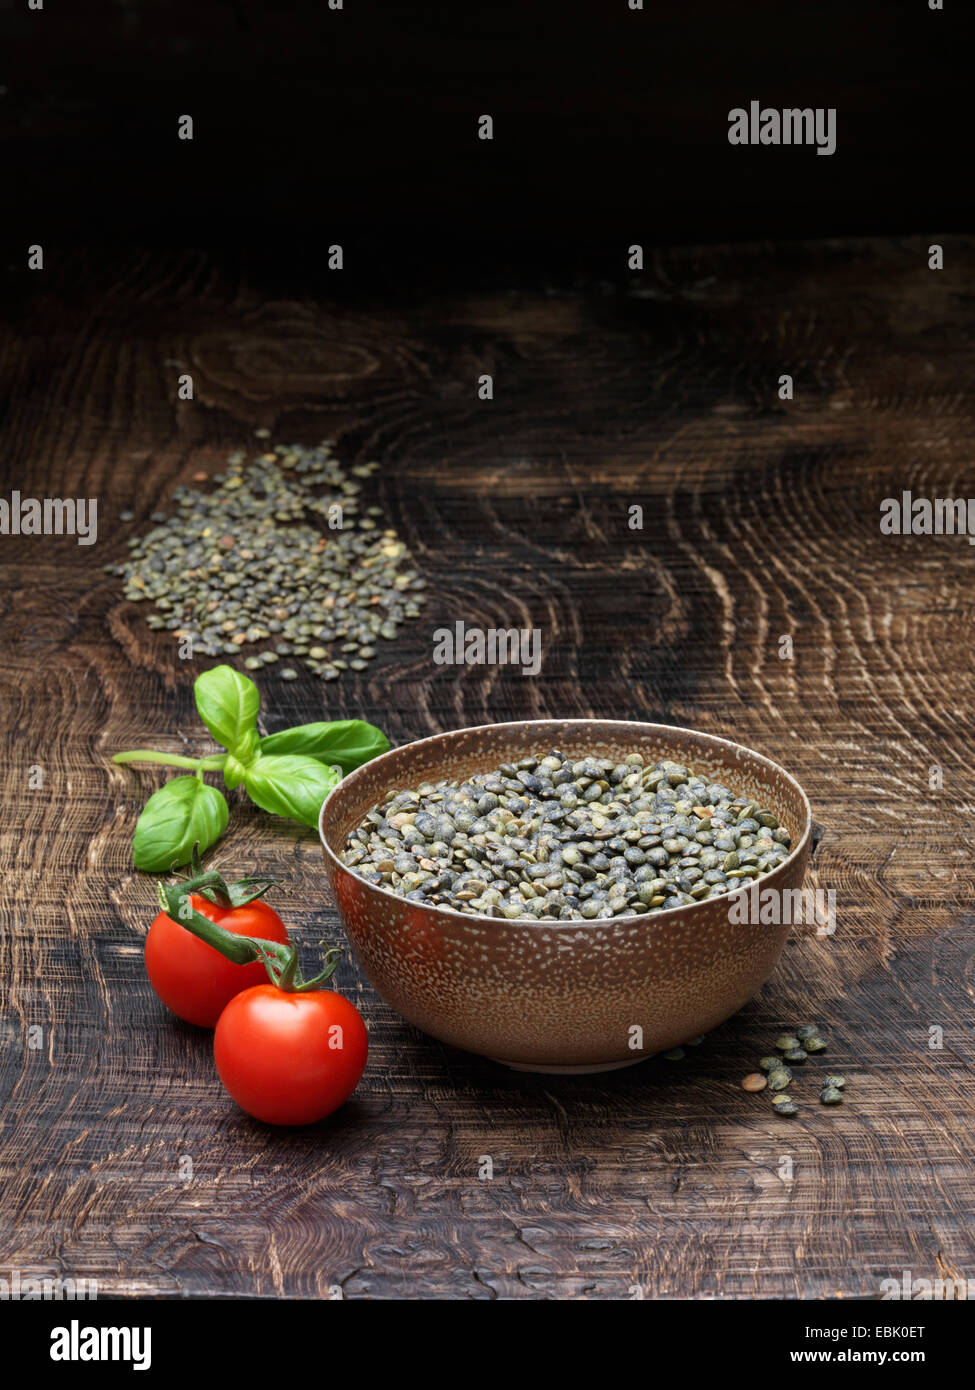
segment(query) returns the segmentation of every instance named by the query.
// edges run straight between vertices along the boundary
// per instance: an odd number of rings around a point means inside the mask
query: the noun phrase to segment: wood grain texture
[[[37,276],[9,273],[0,354],[7,406],[2,494],[99,497],[99,541],[0,536],[4,790],[0,845],[0,1269],[95,1277],[105,1294],[436,1297],[657,1297],[875,1297],[888,1276],[975,1278],[973,776],[972,550],[962,537],[881,537],[879,500],[906,487],[929,498],[972,495],[972,244],[948,239],[944,273],[928,272],[922,239],[661,252],[632,282],[371,301],[363,291],[332,303],[300,289],[268,292],[256,274],[194,254],[104,260],[79,254]],[[372,1057],[359,1093],[337,1118],[304,1132],[272,1132],[240,1115],[215,1081],[206,1035],[169,1020],[144,980],[140,943],[153,912],[151,884],[131,869],[129,839],[139,807],[162,774],[109,766],[117,748],[149,743],[194,753],[208,748],[192,706],[194,672],[100,569],[194,471],[217,466],[260,425],[285,442],[334,437],[348,462],[381,461],[374,490],[429,578],[430,607],[364,672],[328,686],[261,675],[268,730],[326,715],[370,717],[400,743],[446,727],[533,716],[651,718],[734,737],[783,763],[801,779],[826,830],[814,874],[839,900],[834,938],[797,933],[763,995],[677,1065],[655,1060],[616,1076],[564,1080],[521,1076],[438,1046],[386,1010],[350,961],[339,977],[370,1025]],[[236,802],[219,862],[283,873],[294,887],[282,910],[307,947],[341,936],[315,839]],[[829,1064],[849,1076],[848,1104],[833,1111],[810,1099],[791,1125],[737,1085],[783,1024],[807,1017],[830,1034]],[[433,667],[431,630],[454,622],[543,628],[542,674]],[[196,401],[174,400],[178,372],[193,373]],[[476,400],[478,373],[495,375],[495,401]],[[778,401],[777,377],[795,374],[796,400]],[[627,529],[629,505],[644,506],[644,530]],[[494,1180],[477,1179],[481,1156],[492,1156]]]

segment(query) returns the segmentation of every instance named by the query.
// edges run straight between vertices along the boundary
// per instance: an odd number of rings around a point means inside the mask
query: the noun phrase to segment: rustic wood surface
[[[76,254],[38,274],[8,272],[0,361],[7,401],[2,494],[99,497],[99,540],[90,549],[63,538],[0,537],[4,794],[0,846],[0,1269],[96,1278],[102,1294],[496,1298],[877,1297],[884,1277],[975,1277],[973,779],[972,549],[962,537],[882,537],[878,503],[904,486],[929,497],[967,496],[972,487],[972,244],[947,238],[945,271],[927,270],[928,239],[661,252],[630,282],[423,295],[383,302],[264,290],[259,278],[196,253],[102,261]],[[284,442],[334,437],[348,462],[381,461],[374,490],[430,580],[430,608],[363,673],[330,685],[261,676],[270,729],[318,717],[365,715],[398,742],[479,721],[561,715],[658,719],[732,736],[784,763],[803,781],[825,831],[813,880],[838,894],[838,929],[831,939],[798,930],[763,995],[676,1065],[657,1059],[615,1076],[529,1078],[442,1047],[393,1016],[350,961],[339,976],[370,1025],[371,1060],[358,1094],[338,1117],[306,1131],[277,1132],[248,1121],[221,1092],[203,1033],[173,1022],[149,991],[140,957],[153,886],[131,868],[129,840],[139,807],[164,774],[109,766],[112,751],[146,743],[201,753],[208,745],[192,710],[192,667],[101,569],[183,482],[265,427]],[[315,838],[237,804],[218,861],[283,873],[294,887],[283,909],[306,945],[341,936]],[[849,1076],[848,1104],[831,1111],[810,1100],[791,1124],[738,1086],[783,1024],[812,1018],[829,1034],[829,1063]],[[542,674],[433,666],[431,629],[459,619],[482,626],[538,625],[545,631]],[[178,372],[194,374],[196,400],[175,401]],[[479,373],[495,375],[495,401],[476,400]],[[795,375],[795,400],[778,400],[780,374]],[[644,506],[643,532],[627,529],[628,507]],[[478,1180],[480,1156],[493,1158],[494,1180]]]

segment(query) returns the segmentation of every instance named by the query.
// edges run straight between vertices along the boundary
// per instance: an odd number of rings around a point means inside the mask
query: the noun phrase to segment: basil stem
[[[113,756],[112,761],[117,764],[125,764],[141,762],[184,768],[196,771],[214,771],[223,769],[227,758],[226,754],[208,756],[200,759],[193,759],[188,757],[149,750],[137,749],[119,753]]]

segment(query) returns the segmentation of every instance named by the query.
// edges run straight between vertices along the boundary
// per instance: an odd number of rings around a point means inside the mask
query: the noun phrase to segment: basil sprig
[[[346,774],[390,748],[386,737],[378,728],[361,720],[350,720],[313,723],[289,728],[261,739],[260,749],[261,755],[299,754],[326,761],[341,768]]]
[[[200,776],[179,776],[166,783],[151,796],[137,823],[133,841],[133,860],[138,869],[160,873],[190,862],[195,843],[209,848],[227,828],[229,814],[226,799],[218,789],[205,783]]]
[[[246,770],[243,783],[250,798],[263,809],[273,814],[296,820],[313,829],[317,828],[319,813],[324,800],[341,779],[341,771],[309,756],[294,755],[262,756],[256,758]]]
[[[252,759],[259,741],[257,727],[260,699],[256,685],[248,678],[227,665],[222,665],[202,674],[194,684],[194,696],[198,713],[214,739],[244,764]]]
[[[346,773],[389,749],[389,740],[377,727],[357,719],[307,724],[261,738],[257,728],[260,700],[255,683],[225,663],[199,675],[194,688],[197,709],[206,727],[226,752],[197,759],[138,748],[114,755],[113,762],[120,764],[143,762],[186,768],[195,775],[175,777],[152,795],[139,818],[132,843],[135,867],[159,873],[191,863],[195,844],[204,853],[225,831],[230,814],[223,793],[203,780],[206,772],[221,771],[228,790],[242,784],[252,801],[266,811],[316,829],[322,803]]]

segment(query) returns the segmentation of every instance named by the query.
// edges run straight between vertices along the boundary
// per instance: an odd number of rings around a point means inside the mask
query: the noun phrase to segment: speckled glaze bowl
[[[373,806],[424,781],[454,780],[557,747],[571,757],[590,755],[618,760],[637,752],[649,763],[669,758],[747,795],[777,815],[793,837],[790,858],[759,881],[761,888],[799,888],[809,859],[812,824],[809,801],[798,783],[776,763],[731,741],[689,730],[647,723],[580,719],[515,722],[456,730],[394,749],[348,775],[323,804],[319,826],[329,881],[346,931],[365,972],[383,999],[411,1023],[446,1043],[525,1070],[556,1072],[600,1071],[628,1065],[713,1029],[755,995],[774,969],[790,931],[790,925],[732,924],[728,912],[737,892],[672,910],[625,918],[548,922],[473,916],[410,901],[358,877],[339,857],[347,838]]]

